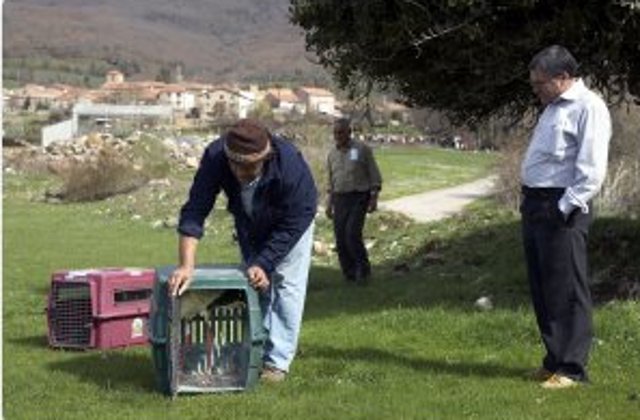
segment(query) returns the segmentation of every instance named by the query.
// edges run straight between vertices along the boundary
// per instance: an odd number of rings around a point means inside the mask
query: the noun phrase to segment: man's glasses
[[[563,80],[567,78],[564,74],[560,75],[559,75],[551,77],[538,79],[530,79],[529,83],[530,83],[531,86],[538,87],[543,86],[553,81],[554,79],[559,80]]]

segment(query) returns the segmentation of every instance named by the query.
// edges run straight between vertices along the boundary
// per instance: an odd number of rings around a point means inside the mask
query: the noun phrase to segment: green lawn
[[[3,282],[3,379],[4,415],[9,419],[250,419],[254,418],[275,419],[627,419],[640,418],[640,303],[616,302],[598,307],[595,316],[597,338],[591,361],[592,386],[552,393],[522,379],[524,373],[540,364],[541,350],[525,283],[517,217],[488,203],[476,204],[464,215],[439,223],[417,224],[382,212],[368,219],[366,237],[374,244],[371,250],[375,276],[369,288],[349,287],[340,280],[335,256],[314,257],[299,353],[287,382],[275,386],[261,385],[249,393],[182,396],[171,402],[156,391],[149,348],[83,352],[53,350],[47,347],[45,308],[50,273],[56,269],[107,266],[155,266],[175,263],[175,239],[173,229],[152,228],[144,210],[130,204],[140,197],[124,196],[93,204],[50,205],[32,199],[40,195],[24,193],[25,188],[39,188],[5,176]],[[600,220],[594,228],[594,238],[617,238],[615,243],[627,243],[610,255],[598,250],[595,270],[604,270],[622,260],[634,265],[630,273],[637,276],[639,222]],[[238,258],[231,239],[229,218],[220,211],[215,216],[220,223],[215,232],[211,227],[199,253],[202,262],[229,262]],[[488,312],[476,312],[472,303],[481,295],[491,295],[496,308]],[[317,239],[331,241],[330,226],[324,218],[317,219]],[[396,152],[382,151],[382,166],[396,159]],[[142,211],[141,218],[132,218],[132,211]]]
[[[446,149],[415,146],[408,146],[404,147],[380,147],[375,149],[375,155],[383,176],[383,189],[381,195],[382,201],[430,190],[453,186],[489,175],[495,163],[496,153],[480,152],[462,152],[451,149]]]

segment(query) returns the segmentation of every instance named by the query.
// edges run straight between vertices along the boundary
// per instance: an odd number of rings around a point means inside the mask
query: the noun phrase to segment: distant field
[[[489,175],[496,160],[496,154],[484,152],[465,152],[449,149],[422,147],[379,147],[374,151],[384,179],[381,199],[386,200],[430,190],[453,186]]]

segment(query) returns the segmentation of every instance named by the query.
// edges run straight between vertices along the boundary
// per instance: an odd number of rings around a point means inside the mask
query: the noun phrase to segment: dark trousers
[[[538,325],[546,351],[542,366],[552,372],[557,372],[580,381],[588,381],[586,367],[592,340],[592,302],[587,279],[587,246],[588,230],[592,219],[591,214],[584,214],[578,209],[574,210],[566,222],[557,206],[558,201],[563,192],[555,189],[530,189],[524,192],[524,200],[521,207],[522,219],[522,232],[532,299]]]
[[[351,192],[349,193],[335,193],[332,198],[333,202],[334,216],[334,232],[337,250],[341,268],[345,277],[350,280],[361,280],[367,278],[370,273],[370,264],[365,246],[363,240],[363,230],[370,196],[369,192]]]

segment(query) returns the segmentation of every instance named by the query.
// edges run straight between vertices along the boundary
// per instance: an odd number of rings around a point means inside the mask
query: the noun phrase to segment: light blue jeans
[[[263,315],[263,324],[267,334],[263,358],[264,365],[288,372],[296,351],[304,308],[311,258],[314,223],[313,221],[293,248],[276,268],[271,277],[271,282],[268,290],[260,294],[260,303]]]

